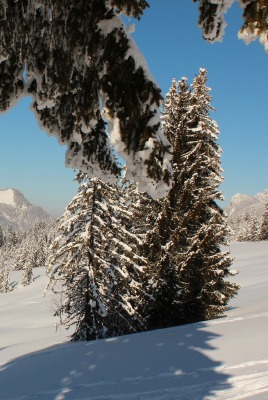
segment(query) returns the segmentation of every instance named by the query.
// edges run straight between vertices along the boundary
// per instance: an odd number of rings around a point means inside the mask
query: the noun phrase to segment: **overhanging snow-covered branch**
[[[62,0],[6,0],[0,4],[0,88],[1,92],[0,111],[5,111],[10,108],[25,95],[30,94],[33,98],[32,108],[42,128],[50,135],[56,136],[60,143],[67,145],[66,165],[86,172],[91,176],[102,176],[102,179],[110,180],[119,173],[112,147],[127,161],[127,176],[140,182],[141,187],[155,197],[161,197],[167,193],[171,174],[170,161],[170,147],[160,128],[159,109],[161,98],[160,90],[149,73],[144,59],[119,16],[123,13],[139,18],[149,3],[142,0],[131,1],[125,0],[73,0],[66,2]]]

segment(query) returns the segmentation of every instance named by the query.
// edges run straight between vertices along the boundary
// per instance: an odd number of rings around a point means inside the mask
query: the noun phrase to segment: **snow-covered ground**
[[[53,303],[51,295],[43,298],[42,293],[47,281],[42,269],[35,269],[36,281],[28,288],[19,288],[13,292],[0,295],[0,400],[26,400],[30,399],[51,400],[146,400],[257,399],[268,400],[268,348],[267,343],[268,319],[268,241],[259,243],[236,243],[231,246],[232,253],[236,258],[233,266],[241,272],[235,278],[242,286],[239,296],[233,300],[226,316],[220,319],[157,331],[92,342],[70,343],[64,330],[55,332],[53,313]]]

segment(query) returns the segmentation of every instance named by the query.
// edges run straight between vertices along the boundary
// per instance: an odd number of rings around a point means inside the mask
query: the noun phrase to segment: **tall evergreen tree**
[[[141,185],[155,195],[162,195],[167,192],[170,175],[168,143],[161,131],[158,111],[161,99],[160,89],[155,84],[142,57],[121,18],[120,14],[140,18],[148,3],[143,0],[68,0],[42,0],[38,1],[24,0],[1,1],[0,8],[0,62],[0,110],[4,111],[13,106],[22,96],[30,94],[33,99],[32,108],[40,124],[49,135],[55,135],[60,142],[67,145],[66,164],[74,168],[83,170],[92,176],[106,176],[106,179],[112,179],[111,175],[120,173],[111,148],[112,143],[116,150],[126,161],[128,168],[128,175],[140,180]]]
[[[268,203],[266,203],[265,210],[262,216],[260,228],[259,235],[259,240],[268,240]]]
[[[0,249],[4,244],[4,235],[2,227],[0,225]]]
[[[211,104],[210,88],[206,87],[207,77],[206,69],[200,69],[199,73],[194,80],[191,86],[192,92],[189,111],[189,130],[187,136],[188,148],[183,157],[188,163],[190,171],[188,189],[191,200],[188,204],[193,206],[188,211],[186,220],[188,249],[183,255],[180,267],[181,291],[180,295],[181,309],[181,317],[183,322],[194,322],[213,318],[219,316],[225,311],[229,300],[237,294],[239,286],[226,280],[234,272],[230,269],[232,262],[232,258],[228,252],[222,252],[221,245],[226,245],[229,231],[227,223],[227,218],[223,211],[218,205],[217,201],[222,199],[222,195],[218,188],[223,179],[220,163],[221,150],[217,142],[219,131],[217,123],[210,116],[210,112],[214,110]]]
[[[8,226],[6,230],[5,235],[4,245],[6,250],[8,250],[15,247],[18,241],[18,235],[17,233],[12,226]]]
[[[22,280],[21,284],[24,286],[28,286],[29,285],[33,282],[33,272],[34,264],[35,264],[33,259],[28,257],[25,262],[23,269],[23,273]]]
[[[163,105],[163,127],[166,135],[173,146],[172,160],[173,174],[173,185],[166,199],[160,202],[160,211],[158,217],[153,226],[153,228],[149,229],[144,242],[143,251],[149,261],[148,276],[148,290],[150,297],[145,312],[147,319],[147,325],[149,329],[175,325],[179,323],[179,317],[177,304],[180,291],[178,268],[179,263],[178,258],[181,251],[181,245],[177,239],[175,232],[181,227],[181,237],[185,238],[185,231],[183,234],[180,221],[181,215],[179,196],[182,191],[183,181],[182,177],[185,166],[182,157],[185,144],[185,135],[179,133],[187,130],[187,119],[186,117],[190,99],[190,93],[187,79],[183,78],[181,82],[177,82],[174,78],[169,92]]]
[[[162,210],[153,230],[147,234],[147,249],[153,270],[150,285],[152,300],[148,310],[148,318],[149,328],[167,326],[213,318],[221,314],[226,308],[228,302],[237,292],[238,286],[224,280],[231,274],[230,267],[232,260],[229,254],[221,251],[221,245],[226,243],[228,231],[225,215],[216,202],[223,196],[217,189],[222,180],[220,162],[220,149],[216,142],[218,133],[218,126],[210,117],[210,113],[213,109],[210,104],[211,98],[209,93],[210,89],[206,87],[206,71],[201,69],[199,75],[195,78],[190,90],[185,77],[179,83],[174,80],[163,109],[163,125],[167,136],[173,146],[172,162],[174,171],[173,185],[167,198],[162,203]]]
[[[72,336],[72,340],[90,340],[136,332],[143,329],[143,321],[137,310],[136,303],[141,301],[141,286],[139,282],[144,263],[143,259],[135,254],[136,236],[129,232],[132,222],[130,213],[120,190],[117,186],[109,186],[97,178],[82,184],[77,195],[72,201],[59,221],[58,234],[52,246],[49,261],[50,284],[55,292],[63,296],[63,301],[56,312],[62,319],[67,328],[74,325],[75,330]]]
[[[9,280],[10,271],[8,263],[6,258],[6,254],[2,251],[0,253],[0,293],[6,293],[10,291],[11,290],[10,279]]]
[[[239,216],[233,216],[228,218],[228,224],[230,228],[230,235],[229,237],[231,241],[242,241],[244,236],[244,233],[242,229],[243,225],[243,220],[241,215],[237,215]]]

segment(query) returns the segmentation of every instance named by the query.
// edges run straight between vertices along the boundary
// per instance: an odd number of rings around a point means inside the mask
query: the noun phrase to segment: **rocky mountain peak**
[[[230,205],[226,207],[225,211],[229,217],[236,217],[243,214],[247,211],[251,211],[250,210],[253,205],[257,213],[258,214],[262,214],[264,210],[265,206],[265,205],[268,201],[268,189],[267,189],[262,192],[255,194],[257,195],[251,196],[246,194],[242,194],[238,193],[236,194],[232,197]]]
[[[55,219],[40,207],[31,204],[19,190],[12,188],[0,189],[0,226],[5,229],[10,226],[17,230],[23,231],[27,230],[31,228],[37,223],[41,222],[50,223]]]
[[[14,207],[21,207],[19,208],[27,207],[31,207],[32,205],[24,196],[19,190],[12,188],[7,188],[9,189],[4,189],[0,190],[0,204],[5,204]]]

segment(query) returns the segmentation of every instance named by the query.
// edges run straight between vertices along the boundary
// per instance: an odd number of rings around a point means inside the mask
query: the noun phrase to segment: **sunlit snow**
[[[0,190],[0,203],[5,204],[12,205],[10,206],[15,206],[14,197],[14,193],[12,189],[8,189],[4,190]]]
[[[71,343],[63,329],[55,331],[53,312],[55,299],[49,294],[44,298],[42,293],[47,281],[43,269],[35,269],[35,279],[32,285],[24,288],[19,286],[14,292],[0,295],[0,400],[26,400],[30,399],[55,400],[224,400],[248,399],[266,400],[268,396],[268,349],[267,345],[268,315],[267,305],[268,301],[268,241],[256,243],[236,243],[231,245],[231,254],[236,257],[233,267],[240,272],[236,277],[232,278],[242,286],[237,298],[232,301],[225,317],[210,321],[187,325],[179,327],[91,342]],[[15,272],[11,279],[17,282],[20,278],[20,272]]]

